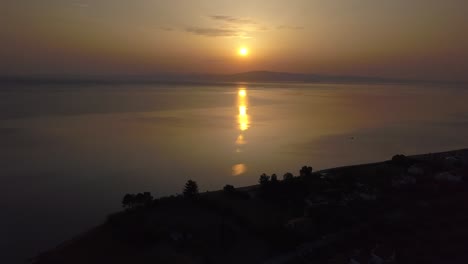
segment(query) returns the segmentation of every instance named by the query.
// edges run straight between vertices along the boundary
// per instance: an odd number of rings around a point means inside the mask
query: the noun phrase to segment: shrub
[[[233,187],[235,186],[229,185],[225,185],[223,189],[224,193],[228,194],[232,194],[236,192],[235,188]]]

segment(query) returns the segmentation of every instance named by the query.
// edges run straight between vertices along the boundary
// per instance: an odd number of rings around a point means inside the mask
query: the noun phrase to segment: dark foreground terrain
[[[261,175],[259,185],[249,187],[235,188],[227,186],[221,191],[198,194],[193,182],[186,189],[185,195],[153,199],[149,194],[127,195],[123,202],[126,210],[109,216],[106,223],[35,258],[32,263],[261,263],[468,263],[468,149],[448,152],[407,157],[398,154],[387,162],[338,168],[315,172],[309,167],[303,167],[297,177],[286,173],[280,181],[275,175]]]

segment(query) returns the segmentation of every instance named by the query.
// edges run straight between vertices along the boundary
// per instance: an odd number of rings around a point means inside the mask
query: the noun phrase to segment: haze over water
[[[468,103],[468,90],[457,87],[387,85],[298,84],[272,84],[193,85],[189,86],[157,84],[153,85],[54,85],[1,87],[0,92],[0,175],[0,205],[4,216],[0,220],[0,243],[4,260],[18,261],[57,244],[93,226],[103,222],[107,214],[119,210],[121,199],[125,193],[149,191],[158,196],[180,193],[185,182],[189,179],[197,181],[202,191],[221,189],[226,184],[241,186],[256,184],[261,173],[282,175],[289,171],[296,174],[302,165],[311,165],[315,170],[338,166],[385,160],[396,154],[414,154],[441,151],[468,147]]]

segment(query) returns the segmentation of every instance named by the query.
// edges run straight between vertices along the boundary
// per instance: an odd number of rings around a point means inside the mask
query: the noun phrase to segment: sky
[[[352,75],[390,77],[435,80],[468,80],[468,1],[462,0],[240,0],[196,0],[3,0],[0,4],[0,75],[145,75],[161,73],[219,73],[226,74],[257,70],[262,70],[339,75]],[[244,57],[238,55],[238,49],[245,46],[249,51],[249,55]]]

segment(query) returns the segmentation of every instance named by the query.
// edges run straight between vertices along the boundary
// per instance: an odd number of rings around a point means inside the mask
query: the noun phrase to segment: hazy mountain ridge
[[[87,83],[179,83],[222,83],[243,82],[264,83],[283,82],[306,83],[365,83],[374,84],[397,83],[417,84],[420,83],[445,84],[460,84],[460,82],[454,81],[430,81],[394,78],[361,76],[335,75],[310,74],[285,72],[263,71],[250,71],[233,74],[176,74],[170,73],[150,75],[93,76],[0,76],[0,83],[21,84],[74,83],[78,84]]]

